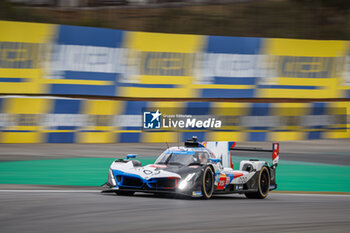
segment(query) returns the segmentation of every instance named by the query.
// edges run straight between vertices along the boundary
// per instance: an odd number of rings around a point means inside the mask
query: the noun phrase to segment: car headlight
[[[188,174],[185,179],[183,179],[180,183],[178,187],[180,190],[183,190],[187,188],[189,182],[193,177],[195,174],[196,173],[190,173],[192,174]]]
[[[116,186],[116,182],[114,177],[113,174],[112,169],[109,169],[108,178],[108,183],[112,184],[112,186]]]

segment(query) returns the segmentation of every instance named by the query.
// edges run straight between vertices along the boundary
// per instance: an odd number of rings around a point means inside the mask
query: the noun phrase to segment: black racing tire
[[[116,191],[116,193],[115,191],[116,195],[121,196],[130,196],[134,195],[135,192],[133,191]]]
[[[262,168],[259,173],[258,180],[258,190],[257,192],[249,193],[245,193],[245,196],[250,199],[262,199],[266,198],[269,192],[270,186],[270,174],[267,167],[262,167]]]
[[[204,170],[202,177],[202,189],[203,199],[210,199],[214,191],[214,173],[211,167],[209,166],[207,166]]]

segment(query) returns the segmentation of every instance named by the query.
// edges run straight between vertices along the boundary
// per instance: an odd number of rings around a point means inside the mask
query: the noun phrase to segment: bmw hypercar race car
[[[132,195],[136,192],[148,192],[162,194],[168,193],[185,195],[192,197],[201,197],[205,199],[209,199],[215,194],[224,194],[235,193],[244,194],[248,198],[264,199],[270,191],[277,188],[275,173],[279,158],[279,143],[273,143],[272,150],[266,150],[255,148],[237,148],[235,142],[198,142],[194,136],[192,139],[186,141],[184,146],[168,148],[158,157],[154,164],[142,166],[140,161],[134,159],[137,155],[127,155],[126,159],[120,159],[116,160],[111,164],[108,175],[108,180],[104,187],[106,192],[114,192],[118,195]],[[266,162],[253,159],[241,161],[239,170],[234,170],[230,152],[231,150],[250,151],[257,152],[261,151],[266,152],[272,152],[272,166]]]

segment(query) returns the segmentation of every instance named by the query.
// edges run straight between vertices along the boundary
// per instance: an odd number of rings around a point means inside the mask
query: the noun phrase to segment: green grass
[[[100,186],[106,182],[108,169],[114,159],[110,158],[74,158],[72,159],[41,160],[2,162],[0,164],[0,184],[24,184],[47,185],[65,185],[88,186]],[[336,192],[350,192],[350,166],[341,166],[302,162],[282,161],[277,168],[277,176],[278,190],[283,191],[313,191]],[[154,162],[155,158],[145,158],[139,158],[143,165],[149,164]],[[240,158],[235,157],[234,165],[238,170]]]
[[[114,160],[113,158],[74,158],[70,159],[40,160],[5,162],[0,163],[0,183],[5,184],[26,184],[49,185],[68,185],[91,186],[100,186],[106,182],[108,170],[110,165]],[[145,164],[152,163],[155,159],[141,158],[140,160]]]

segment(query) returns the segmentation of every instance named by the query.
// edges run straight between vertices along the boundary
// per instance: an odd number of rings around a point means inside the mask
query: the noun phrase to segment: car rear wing
[[[272,148],[271,150],[259,148],[253,147],[235,147],[236,143],[235,143],[231,146],[230,150],[241,151],[261,152],[272,152],[272,158],[273,164],[272,162],[272,167],[276,167],[278,165],[279,157],[279,143],[274,143],[272,144]]]

